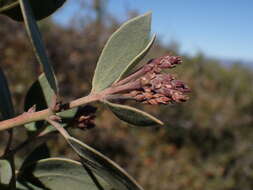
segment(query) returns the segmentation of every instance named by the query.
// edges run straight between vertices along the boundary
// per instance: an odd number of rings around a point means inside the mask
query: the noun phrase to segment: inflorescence
[[[158,58],[151,60],[132,75],[135,76],[135,80],[138,84],[137,88],[129,92],[127,95],[139,102],[147,104],[161,104],[178,103],[185,102],[189,97],[185,94],[190,92],[189,87],[183,82],[179,80],[176,80],[175,76],[167,73],[161,72],[165,69],[169,69],[173,68],[177,65],[182,63],[181,57],[175,56],[168,55]]]

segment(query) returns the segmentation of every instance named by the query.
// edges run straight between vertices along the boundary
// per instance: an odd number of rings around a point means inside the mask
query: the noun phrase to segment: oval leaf
[[[18,181],[25,186],[30,186],[31,183],[34,187],[39,187],[43,189],[58,190],[62,189],[67,190],[79,190],[83,189],[92,190],[98,190],[97,186],[94,183],[90,176],[83,167],[80,163],[72,160],[60,158],[52,158],[48,159],[44,159],[29,165],[28,165],[18,172]],[[103,179],[98,176],[95,176],[99,183],[103,188],[105,190],[112,190],[111,186],[104,181]]]
[[[137,109],[129,106],[112,103],[111,102],[105,101],[105,103],[114,114],[120,119],[128,123],[139,126],[149,126],[158,124],[163,125],[164,123],[153,116],[147,113]]]
[[[35,16],[36,20],[40,20],[49,16],[53,13],[60,7],[64,4],[66,0],[29,0],[29,2],[31,6]],[[4,14],[8,16],[17,21],[23,21],[23,17],[21,11],[18,0],[0,0],[0,13]]]
[[[12,177],[12,172],[11,167],[8,161],[6,160],[0,160],[0,183],[3,184],[9,184],[10,181]]]
[[[53,69],[48,59],[44,45],[42,40],[41,35],[39,30],[35,19],[34,18],[32,10],[28,1],[29,0],[19,0],[21,8],[25,23],[27,31],[31,41],[36,54],[36,56],[39,62],[43,67],[45,74],[46,77],[49,83],[51,88],[54,90],[55,94],[58,94],[58,88],[56,80]]]
[[[143,190],[143,188],[139,186],[135,180],[130,176],[119,166],[114,162],[99,152],[87,145],[76,139],[72,137],[68,137],[68,138],[65,137],[68,142],[82,159],[83,164],[84,164],[92,171],[96,174],[103,178],[106,181],[112,185],[114,190]]]
[[[0,111],[2,115],[3,119],[8,119],[14,117],[14,110],[11,98],[11,96],[8,85],[6,78],[1,68],[0,69]]]
[[[50,86],[44,74],[41,74],[36,82],[35,81],[29,90],[25,98],[25,101],[24,110],[27,111],[33,106],[36,105],[36,111],[42,110],[48,108],[51,104],[52,98],[55,94],[51,87]],[[69,123],[76,114],[78,109],[74,108],[69,110],[58,113],[56,114],[59,115],[62,119],[63,123],[62,123],[64,127]],[[34,122],[27,124],[25,124],[25,127],[30,131],[36,131],[38,127],[42,127],[46,123],[43,121],[36,121],[38,122]],[[49,125],[47,127],[48,132],[55,129]]]
[[[143,15],[130,20],[125,23],[110,37],[105,46],[98,61],[92,83],[93,89],[92,87],[92,92],[98,92],[106,88],[118,79],[124,73],[128,66],[133,60],[137,60],[136,57],[147,47],[150,42],[149,37],[150,39],[151,12]]]
[[[122,77],[128,75],[126,74],[130,74],[130,73],[135,66],[143,59],[148,52],[152,46],[155,40],[156,36],[157,35],[153,35],[150,41],[147,45],[145,49],[133,59],[131,63],[129,64],[128,65],[125,69],[121,74],[117,80],[115,82],[119,81]]]

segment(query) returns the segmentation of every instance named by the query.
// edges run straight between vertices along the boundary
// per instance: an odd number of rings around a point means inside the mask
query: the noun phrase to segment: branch
[[[6,120],[0,122],[0,131],[13,128],[15,127],[24,125],[24,124],[33,122],[41,120],[47,120],[50,116],[54,115],[59,112],[67,110],[87,104],[93,102],[106,99],[110,99],[111,94],[115,94],[128,91],[139,87],[139,83],[138,81],[136,82],[130,82],[130,83],[118,86],[113,86],[106,89],[96,94],[89,94],[89,95],[72,101],[66,104],[60,106],[61,108],[55,112],[53,108],[48,108],[40,111],[34,112],[25,112],[17,117]]]
[[[21,126],[27,123],[33,122],[41,120],[44,120],[52,115],[56,114],[52,111],[51,107],[43,110],[35,112],[26,112],[14,118],[13,118],[6,120],[0,122],[0,131],[13,128],[14,127]],[[67,104],[65,104],[65,110],[71,109],[89,103],[100,100],[102,98],[101,95],[97,94],[92,94],[85,97],[80,98],[70,102]],[[59,110],[59,112],[62,111],[64,110]]]

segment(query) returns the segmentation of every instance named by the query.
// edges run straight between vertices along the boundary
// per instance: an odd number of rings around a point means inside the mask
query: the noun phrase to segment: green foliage
[[[65,0],[24,0],[27,1],[31,5],[32,9],[33,12],[36,19],[36,20],[40,20],[49,16],[52,14],[60,7],[64,4]],[[23,17],[21,11],[19,0],[0,0],[0,13],[8,16],[17,21],[23,21]]]
[[[58,189],[75,190],[86,189],[93,190],[97,190],[96,186],[89,175],[80,163],[72,160],[60,158],[52,158],[48,159],[38,160],[37,162],[31,163],[18,172],[18,176],[19,182],[25,187],[29,187],[32,183],[34,190],[41,189],[60,190]],[[100,184],[102,184],[105,190],[112,190],[111,186],[106,183],[103,179],[98,176],[96,177]],[[31,188],[26,188],[29,189]]]
[[[18,149],[42,134],[48,134],[54,130],[54,128],[58,130],[80,157],[83,165],[81,169],[71,161],[55,159],[40,160],[50,156],[48,146],[43,144],[37,148],[23,161],[18,174],[18,182],[11,180],[10,184],[10,188],[15,189],[15,187],[22,189],[57,189],[61,188],[68,189],[78,189],[82,187],[92,189],[98,188],[99,189],[138,190],[142,189],[124,170],[111,160],[99,152],[69,135],[63,127],[68,123],[59,123],[60,119],[51,119],[59,116],[63,120],[65,116],[73,120],[77,112],[77,109],[70,109],[64,112],[54,113],[57,106],[56,99],[58,96],[58,87],[53,70],[46,53],[39,29],[36,22],[31,5],[27,0],[19,0],[20,5],[26,28],[34,48],[38,60],[43,67],[44,71],[31,87],[28,92],[25,98],[25,110],[27,111],[22,117],[29,117],[34,113],[41,113],[40,110],[48,110],[51,115],[38,119],[34,122],[24,125],[30,132],[35,131],[35,133],[28,133],[29,139],[18,147]],[[134,18],[122,26],[109,40],[103,51],[98,63],[93,80],[93,86],[92,91],[97,93],[108,87],[114,82],[118,81],[121,77],[135,67],[146,54],[154,42],[155,36],[149,40],[150,36],[151,12],[142,16]],[[131,107],[119,105],[107,102],[107,104],[116,115],[123,120],[133,124],[144,125],[150,125],[156,123],[163,124],[160,121],[146,113]],[[5,95],[3,101],[9,101],[7,105],[11,105],[10,97],[7,83],[1,71],[1,81]],[[12,162],[14,158],[12,154],[10,158],[11,170],[15,172],[15,164]],[[8,146],[4,155],[5,156],[12,153]],[[79,119],[85,118],[84,113],[79,113]],[[47,126],[47,122],[53,126],[53,129]],[[15,174],[12,174],[12,179],[15,179]],[[87,173],[83,173],[85,168]],[[10,143],[12,137],[10,136]],[[96,175],[100,176],[98,179]]]
[[[128,21],[124,24],[110,37],[105,46],[98,61],[97,65],[93,79],[92,86],[92,92],[98,92],[103,90],[122,77],[129,68],[137,64],[140,60],[147,52],[154,41],[154,37],[150,40],[151,13],[147,13],[147,14],[140,16]]]
[[[138,182],[143,185],[145,189],[174,190],[188,189],[193,190],[205,189],[210,190],[252,189],[252,162],[253,158],[252,151],[252,122],[253,90],[252,86],[253,78],[253,73],[251,68],[239,64],[223,65],[216,60],[206,58],[202,53],[193,57],[183,56],[184,64],[175,71],[184,81],[188,81],[189,85],[193,90],[191,100],[182,106],[145,107],[145,111],[158,115],[165,123],[166,128],[147,128],[143,130],[124,127],[126,125],[113,117],[106,111],[100,111],[100,117],[96,120],[99,127],[94,130],[82,132],[70,129],[72,133],[116,161],[136,177]],[[117,25],[115,22],[98,25],[91,21],[81,31],[74,28],[68,29],[59,27],[51,22],[42,24],[50,59],[57,70],[57,74],[63,95],[66,101],[74,97],[79,97],[89,93],[90,84],[88,81],[93,71],[102,42],[108,37],[108,33],[114,30]],[[17,26],[2,17],[0,21],[0,34],[6,38],[1,39],[0,51],[1,55],[0,62],[11,83],[11,87],[16,113],[22,113],[23,109],[19,107],[19,103],[23,101],[23,95],[27,87],[39,72],[37,67],[29,63],[34,63],[33,56],[29,49],[21,26]],[[81,183],[88,181],[91,188],[97,189],[94,182],[86,171],[94,165],[100,166],[99,162],[93,159],[103,160],[104,156],[102,158],[78,141],[75,145],[83,157],[82,164],[73,161],[67,160],[67,164],[59,164],[59,168],[69,166],[68,172],[77,167],[83,177]],[[53,138],[48,144],[54,155],[58,154],[76,158],[60,139]],[[164,46],[158,41],[146,60],[171,52],[178,54],[176,46]],[[111,187],[107,181],[115,181],[116,177],[112,180],[107,176],[114,176],[105,169],[96,167],[92,171],[97,179]],[[143,49],[124,66],[117,75],[116,80],[125,75],[122,71],[128,69],[133,62],[137,64],[140,60],[135,62],[132,60],[145,54],[153,42],[151,38]],[[45,91],[48,96],[44,97],[44,93],[41,89],[36,92],[34,103],[27,104],[26,111],[35,104],[40,105],[38,100],[43,99],[45,109],[49,106],[52,99],[46,99],[51,93]],[[35,189],[43,189],[36,186],[28,179],[29,188],[17,182],[18,189],[22,190]],[[46,154],[36,149],[35,156],[29,155],[27,159],[35,161],[43,158]],[[125,119],[132,115],[126,109],[127,115],[121,115],[123,105],[117,105],[114,112]],[[42,179],[39,175],[39,181],[43,183],[58,186],[54,180]],[[18,154],[18,158],[25,158],[30,149],[26,148]],[[18,129],[14,144],[19,143],[21,138],[25,138]],[[29,161],[25,161],[21,168],[29,168]],[[0,189],[9,189],[6,184],[0,184]],[[1,136],[2,142],[6,142],[5,133]],[[11,174],[0,169],[0,174],[7,174]],[[102,177],[106,172],[107,180]],[[35,177],[39,173],[34,170]],[[66,181],[61,177],[61,183]],[[0,92],[0,99],[4,97]],[[11,30],[13,35],[8,35]],[[120,178],[121,183],[125,178]],[[0,104],[0,109],[4,108]],[[32,166],[37,166],[33,162]]]
[[[162,125],[164,123],[151,115],[147,113],[132,107],[124,105],[117,104],[106,101],[105,103],[114,114],[120,119],[128,123],[138,126],[152,126],[157,124]]]
[[[46,77],[49,82],[51,88],[54,90],[55,94],[58,94],[58,90],[57,83],[54,73],[53,69],[50,63],[43,43],[42,38],[35,19],[30,5],[28,1],[26,0],[19,0],[23,16],[27,31],[31,41],[36,54],[36,56],[40,64],[43,66]]]
[[[136,183],[134,179],[127,174],[124,170],[111,160],[92,148],[78,140],[72,137],[65,138],[80,157],[82,162],[82,163],[86,165],[92,171],[101,177],[110,184],[112,185],[113,189],[120,190],[142,190],[142,188]]]
[[[0,184],[3,184],[8,185],[10,181],[12,176],[12,172],[11,167],[9,163],[9,161],[5,160],[0,160]]]
[[[143,51],[139,53],[126,67],[124,71],[123,71],[118,79],[118,80],[114,81],[116,82],[120,79],[124,76],[131,73],[135,67],[145,56],[149,51],[154,43],[156,38],[156,35],[153,35],[150,41],[145,48],[146,49],[141,50]]]

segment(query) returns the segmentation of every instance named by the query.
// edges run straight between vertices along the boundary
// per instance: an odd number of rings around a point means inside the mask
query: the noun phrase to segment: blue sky
[[[179,42],[181,52],[193,55],[200,51],[211,57],[230,59],[241,59],[247,61],[253,61],[253,0],[177,0],[172,1],[166,0],[109,0],[108,11],[116,16],[119,20],[123,21],[127,18],[126,15],[127,10],[136,10],[140,12],[140,14],[151,10],[153,14],[152,31],[156,33],[161,38],[164,43],[169,43],[171,40]],[[65,25],[76,11],[75,0],[68,0],[64,8],[54,15],[54,20]]]

